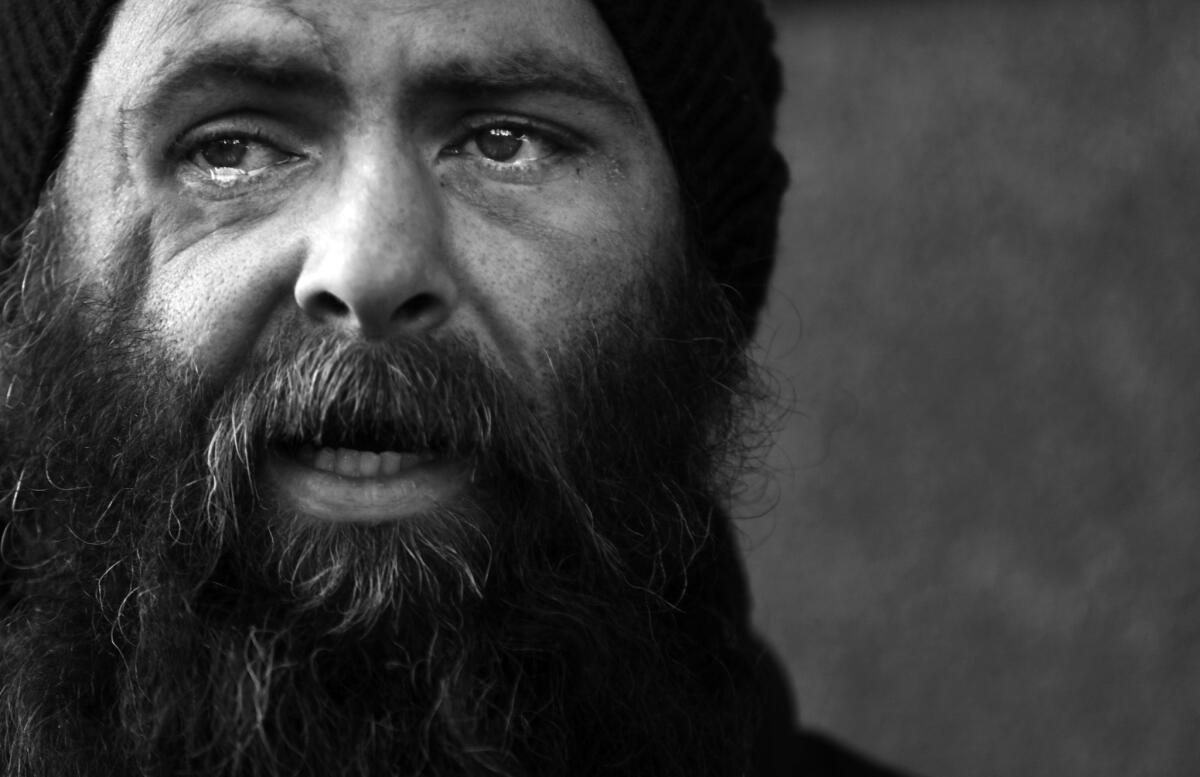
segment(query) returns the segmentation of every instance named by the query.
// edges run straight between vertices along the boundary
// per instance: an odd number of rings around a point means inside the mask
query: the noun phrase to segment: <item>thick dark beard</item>
[[[27,234],[26,253],[6,282],[2,364],[12,384],[2,422],[8,600],[3,632],[0,743],[12,775],[742,774],[753,720],[739,694],[750,672],[739,582],[719,505],[747,373],[723,294],[689,272],[627,301],[626,309],[649,312],[608,321],[553,353],[552,407],[532,401],[469,341],[451,339],[378,345],[319,336],[272,344],[233,379],[218,387],[164,357],[137,321],[146,239],[132,232],[118,263],[134,270],[105,298],[52,277],[70,245],[52,199]],[[383,429],[396,446],[472,461],[475,473],[467,498],[435,515],[384,527],[317,526],[282,515],[255,486],[257,468],[268,448],[333,433],[349,440]]]

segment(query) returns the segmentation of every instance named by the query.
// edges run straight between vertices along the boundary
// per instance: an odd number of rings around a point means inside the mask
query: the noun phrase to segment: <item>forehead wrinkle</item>
[[[287,3],[282,4],[276,0],[194,0],[186,5],[173,4],[166,2],[161,5],[165,10],[154,25],[154,34],[158,39],[169,38],[186,24],[197,25],[202,28],[208,28],[237,9],[257,11],[264,17],[278,16],[283,18],[273,21],[279,27],[300,27],[315,49],[320,50],[327,57],[326,66],[330,69],[335,69],[332,59],[324,48],[321,35],[317,25]],[[289,20],[297,24],[289,25]]]
[[[239,63],[257,66],[256,71],[278,70],[282,72],[308,70],[314,73],[324,72],[334,76],[342,75],[338,58],[316,25],[296,10],[263,0],[226,0],[213,3],[200,1],[182,7],[169,8],[157,21],[154,40],[167,40],[171,44],[164,52],[167,61],[158,67],[146,86],[130,95],[125,108],[138,108],[138,95],[152,94],[188,65],[212,63],[235,73]],[[249,10],[262,18],[248,28],[241,26],[225,35],[222,22],[228,18],[231,10],[240,8]],[[175,40],[179,30],[185,27],[201,31],[199,45]]]
[[[323,58],[326,69],[335,74],[339,74],[343,71],[339,63],[347,61],[348,53],[344,47],[338,45],[334,35],[323,34],[318,23],[294,7],[292,2],[286,2],[281,5],[273,6],[279,13],[286,15],[302,27],[307,30],[315,50],[320,51]]]

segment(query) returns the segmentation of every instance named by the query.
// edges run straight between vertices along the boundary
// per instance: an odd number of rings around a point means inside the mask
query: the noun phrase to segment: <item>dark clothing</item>
[[[790,777],[912,777],[903,773],[888,769],[849,751],[834,741],[822,735],[809,732],[802,732],[794,737],[793,751],[791,756],[794,760],[789,770],[780,775]]]
[[[755,744],[754,777],[916,777],[907,773],[886,768],[867,758],[857,754],[825,735],[810,731],[796,731],[796,713],[785,671],[771,651],[760,643],[756,669],[757,695],[761,717]]]

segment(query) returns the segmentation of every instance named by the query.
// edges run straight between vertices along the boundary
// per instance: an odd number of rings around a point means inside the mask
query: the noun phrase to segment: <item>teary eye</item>
[[[236,170],[249,173],[289,161],[295,157],[264,141],[242,136],[221,136],[199,142],[190,156],[192,163],[205,170]]]

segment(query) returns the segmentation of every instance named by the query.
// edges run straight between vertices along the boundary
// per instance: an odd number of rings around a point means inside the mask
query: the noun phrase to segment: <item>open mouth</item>
[[[403,453],[390,450],[362,450],[354,448],[319,446],[309,442],[286,451],[299,463],[320,471],[329,473],[345,478],[387,478],[394,477],[417,466],[434,461],[437,457],[431,453]]]
[[[421,515],[452,502],[469,480],[469,468],[465,461],[431,452],[413,452],[351,447],[336,447],[307,442],[299,445],[272,445],[265,464],[266,481],[278,505],[300,516],[329,522],[388,522]]]

